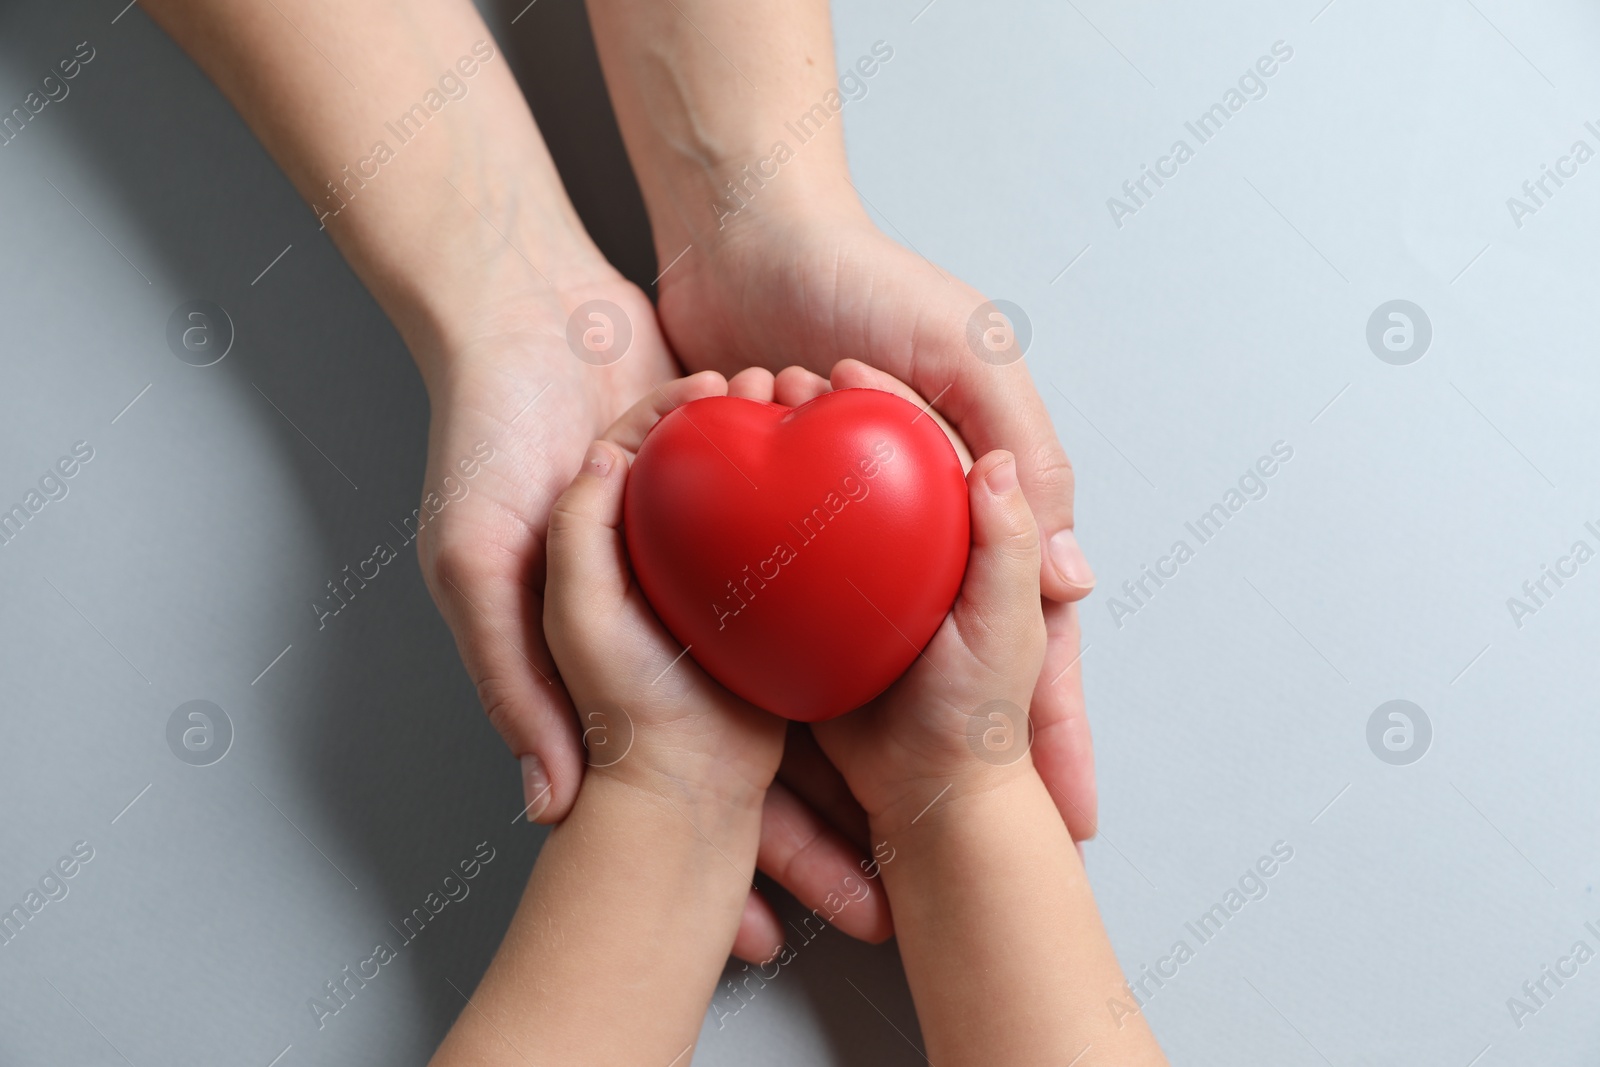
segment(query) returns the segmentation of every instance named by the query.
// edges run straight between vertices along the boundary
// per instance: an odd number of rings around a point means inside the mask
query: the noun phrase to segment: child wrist
[[[663,791],[645,780],[588,772],[571,815],[552,832],[579,825],[585,834],[598,834],[609,840],[636,842],[628,848],[631,854],[641,842],[648,842],[647,852],[634,855],[630,859],[641,871],[651,863],[677,867],[689,861],[713,883],[730,876],[747,881],[753,877],[760,834],[761,814],[759,807],[722,803],[702,795]]]
[[[922,779],[903,788],[891,802],[867,811],[869,823],[875,840],[948,834],[1015,809],[1030,789],[1042,788],[1042,782],[1029,760],[1002,767],[983,766],[954,774]]]
[[[769,782],[764,784],[751,781],[740,774],[714,771],[693,763],[669,765],[654,763],[648,759],[624,760],[612,766],[587,768],[585,782],[593,779],[605,789],[632,793],[636,801],[677,813],[687,824],[699,825],[698,815],[721,824],[749,816],[759,821]]]

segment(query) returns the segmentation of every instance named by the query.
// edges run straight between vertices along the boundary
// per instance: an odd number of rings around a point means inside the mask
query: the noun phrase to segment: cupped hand
[[[578,470],[586,448],[634,402],[678,373],[648,301],[636,287],[601,270],[599,280],[563,292],[531,287],[491,303],[451,337],[452,350],[430,382],[431,424],[418,551],[423,576],[449,628],[490,721],[521,764],[529,818],[556,822],[569,812],[584,773],[578,722],[550,656],[543,630],[546,531],[553,504]],[[613,342],[621,329],[632,338],[622,353],[570,346],[566,323],[580,305],[607,300]],[[465,477],[461,462],[487,454],[473,477]]]
[[[1017,476],[1039,527],[1042,550],[1038,580],[1050,642],[1032,699],[1034,739],[1032,756],[1075,839],[1094,835],[1097,809],[1093,758],[1078,661],[1080,634],[1074,602],[1090,592],[1095,581],[1073,533],[1073,474],[1019,350],[995,332],[983,295],[886,237],[855,205],[824,197],[805,208],[763,212],[756,207],[731,218],[715,241],[691,248],[660,280],[659,313],[667,338],[692,369],[796,365],[826,374],[839,359],[850,357],[889,373],[932,402],[976,453],[1005,448],[1016,457]],[[829,790],[818,787],[809,798],[821,805]]]
[[[974,539],[967,574],[954,608],[921,656],[894,686],[861,710],[809,727],[815,739],[791,737],[779,778],[840,825],[864,828],[897,795],[932,775],[948,784],[985,767],[1032,766],[1044,776],[1047,766],[1059,773],[1062,765],[1041,763],[1038,758],[1040,692],[1050,681],[1026,654],[1036,620],[1042,628],[1053,612],[1076,613],[1074,605],[1041,600],[1025,563],[1037,564],[1040,550],[1037,525],[1019,486],[1002,501],[1012,540],[998,550],[987,542],[998,538],[993,494],[979,495],[1001,461],[1016,483],[1014,456],[999,451],[975,463],[965,442],[949,423],[930,410],[950,439],[968,476]],[[775,400],[793,407],[837,388],[873,388],[891,392],[922,408],[926,402],[903,383],[876,369],[851,359],[834,366],[831,380],[794,366],[777,376]],[[1008,628],[1009,651],[1004,659],[985,644],[981,650],[988,666],[974,674],[975,652],[989,625]],[[1087,816],[1056,783],[1044,777],[1065,822],[1069,810]],[[1076,657],[1079,634],[1073,617],[1063,636]],[[1021,559],[1001,569],[993,564],[1006,555]],[[907,710],[883,712],[886,702]],[[1057,640],[1040,628],[1040,639]]]
[[[996,450],[981,457],[967,473],[973,540],[966,573],[954,607],[910,670],[883,694],[853,714],[812,725],[815,738],[863,806],[874,830],[891,838],[912,825],[935,804],[954,802],[1032,772],[1028,746],[1028,704],[1045,654],[1046,634],[1040,599],[1031,589],[1041,553],[1037,528],[1019,484],[1017,466],[1010,453]]]
[[[552,508],[548,533],[544,633],[579,718],[589,765],[585,774],[611,776],[659,795],[691,811],[722,805],[754,812],[762,805],[783,753],[784,722],[731,693],[709,677],[657,619],[630,571],[622,527],[625,486],[636,451],[662,411],[699,398],[727,393],[722,377],[709,372],[665,385],[637,403],[589,447],[578,474]]]
[[[432,416],[419,545],[421,569],[492,723],[522,766],[526,813],[532,821],[557,822],[569,812],[585,771],[584,739],[615,738],[578,718],[547,647],[544,629],[546,532],[554,503],[579,469],[587,446],[642,397],[653,398],[655,418],[671,409],[677,371],[645,295],[621,279],[601,270],[598,280],[557,294],[530,289],[490,305],[455,336],[455,348],[429,383]],[[808,802],[776,785],[764,810],[760,866],[808,908],[818,908],[849,879],[860,876],[865,834],[841,833]],[[582,347],[581,330],[595,321],[580,315],[581,360],[569,343],[566,326],[574,311],[595,300],[605,300],[625,319],[632,339],[622,356]],[[768,959],[784,937],[777,915],[759,892],[751,891],[734,953],[753,962]],[[886,903],[879,893],[835,918],[835,925],[852,936],[879,942],[891,934]]]

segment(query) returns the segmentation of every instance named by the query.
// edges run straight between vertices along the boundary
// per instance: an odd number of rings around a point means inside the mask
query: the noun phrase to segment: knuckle
[[[780,864],[780,870],[773,872],[774,876],[779,883],[786,886],[797,884],[797,878],[813,860],[817,849],[823,844],[824,832],[820,825],[809,828],[806,832],[787,844],[790,851]]]
[[[1001,541],[1001,545],[1009,557],[1021,562],[1030,558],[1037,559],[1040,547],[1040,529],[1034,518],[1026,508],[1017,507],[1008,517],[1008,524]]]
[[[969,599],[955,619],[961,643],[976,660],[991,670],[1002,674],[1019,664],[1042,662],[1047,647],[1048,637],[1041,602],[1036,593],[1027,593],[1025,599],[1010,591]]]
[[[1019,502],[1006,504],[1002,510],[998,527],[987,540],[991,550],[1001,563],[1008,566],[1038,566],[1040,552],[1040,529],[1032,514]]]
[[[447,530],[438,532],[426,530],[418,539],[419,565],[428,584],[439,594],[449,590],[470,590],[489,573],[489,555],[468,540]]]
[[[553,557],[564,551],[569,539],[576,537],[581,538],[585,532],[595,525],[595,521],[581,506],[574,493],[568,492],[558,497],[552,507],[545,532],[547,553]]]
[[[484,709],[490,723],[503,739],[514,748],[520,735],[521,719],[514,686],[506,680],[486,675],[476,683],[476,689],[479,700]]]
[[[1030,450],[1026,467],[1031,472],[1034,482],[1043,493],[1057,495],[1070,507],[1075,486],[1075,475],[1070,460],[1057,442],[1052,437],[1040,443]]]
[[[548,532],[551,537],[578,529],[586,523],[586,518],[574,505],[570,494],[564,494],[555,501],[549,519]]]
[[[1047,640],[1042,613],[1038,611],[1019,611],[1013,605],[997,604],[987,605],[972,614],[971,621],[972,631],[966,637],[970,647],[992,651],[1001,649],[1009,656],[1031,657],[1036,653],[1042,656]]]

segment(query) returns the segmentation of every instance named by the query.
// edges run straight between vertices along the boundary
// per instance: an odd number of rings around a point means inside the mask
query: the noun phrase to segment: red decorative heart
[[[904,399],[873,389],[846,389],[825,394],[796,408],[732,397],[701,398],[663,417],[645,438],[628,480],[624,512],[626,542],[638,583],[663,623],[715,679],[752,703],[790,719],[815,722],[850,711],[882,692],[907,669],[950,611],[965,571],[970,539],[967,488],[958,456],[936,422]]]

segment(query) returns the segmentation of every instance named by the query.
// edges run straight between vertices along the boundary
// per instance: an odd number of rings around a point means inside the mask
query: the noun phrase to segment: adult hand
[[[573,710],[551,659],[544,636],[545,537],[552,506],[579,467],[585,450],[630,405],[676,375],[676,368],[657,327],[654,312],[641,292],[600,262],[587,280],[560,294],[548,286],[530,285],[464,318],[445,343],[451,351],[434,364],[446,369],[429,380],[432,413],[418,552],[424,579],[450,628],[489,720],[521,763],[527,816],[535,821],[558,821],[570,810],[584,774],[583,754]],[[568,346],[567,321],[587,301],[602,301],[592,323],[581,313],[580,331],[597,330],[596,345],[630,339],[622,352],[584,349],[588,362]],[[459,464],[490,454],[471,479],[464,478]]]
[[[880,40],[854,63],[845,84],[835,68],[828,0],[676,0],[667,6],[643,0],[587,0],[596,42],[617,117],[646,201],[661,263],[659,310],[668,341],[690,369],[799,365],[826,374],[837,360],[853,357],[907,382],[949,418],[976,453],[1003,449],[1014,454],[1020,483],[1043,537],[1040,583],[1051,641],[1033,703],[1035,760],[1075,838],[1093,835],[1096,810],[1092,755],[1076,658],[1079,634],[1073,603],[1090,592],[1094,579],[1073,534],[1072,471],[1030,376],[979,293],[887,237],[867,218],[850,178],[843,134],[844,99],[894,59],[893,44]]]
[[[648,302],[640,291],[598,261],[591,270],[573,272],[585,280],[560,293],[530,286],[477,312],[449,337],[450,355],[429,365],[448,369],[429,377],[433,414],[425,489],[445,502],[423,528],[418,546],[424,574],[492,723],[521,762],[528,818],[556,822],[569,812],[585,773],[579,723],[549,654],[543,627],[545,538],[552,506],[579,467],[587,445],[641,397],[655,400],[654,418],[666,413],[694,382],[668,386],[676,371]],[[853,841],[785,787],[775,785],[764,808],[759,865],[808,907],[817,907],[859,870],[861,840]],[[783,941],[782,926],[770,904],[753,889],[734,945],[736,955],[753,962],[768,959]],[[891,933],[886,902],[875,894],[835,920],[840,929],[866,940],[881,940]],[[735,394],[771,400],[774,378],[759,371],[738,376],[725,387]],[[620,355],[583,348],[583,331],[598,329],[597,344],[609,326],[613,342],[630,332],[629,348]],[[461,478],[459,463],[483,451],[481,441],[495,451],[468,483]],[[443,487],[447,477],[470,488],[455,501]],[[576,310],[579,321],[576,351],[566,326]],[[712,374],[698,389],[722,390],[722,378]]]
[[[545,533],[553,502],[578,469],[586,446],[632,404],[678,373],[647,299],[608,265],[583,230],[514,79],[470,0],[351,0],[333,5],[294,0],[263,6],[194,0],[147,0],[145,7],[213,77],[316,210],[328,232],[404,337],[429,390],[432,418],[419,555],[425,579],[449,625],[492,723],[521,760],[529,815],[547,823],[566,817],[585,770],[578,727],[547,650],[542,627]],[[857,868],[859,854],[804,804],[778,790],[763,819],[762,865],[810,908]],[[331,192],[331,180],[371,147],[429,84],[452,90],[453,102],[433,115],[378,177]],[[753,893],[735,949],[746,959],[763,959],[782,934],[770,906]],[[838,922],[856,936],[887,937],[887,911],[879,897]],[[305,59],[308,38],[352,59],[346,69],[364,91],[351,95],[340,71]],[[567,333],[577,311],[576,343]],[[624,326],[632,339],[620,352]]]
[[[906,382],[942,413],[976,454],[1004,448],[1016,457],[1017,473],[1046,547],[1039,575],[1050,642],[1032,702],[1033,758],[1075,840],[1094,836],[1097,811],[1093,758],[1078,661],[1080,631],[1074,602],[1092,590],[1094,578],[1073,533],[1072,470],[1023,361],[980,358],[969,324],[986,301],[982,295],[891,240],[870,222],[846,187],[842,194],[795,197],[727,219],[719,239],[693,247],[661,281],[659,310],[668,341],[690,366],[724,369],[758,363],[774,367],[796,364],[827,374],[835,361],[850,356]],[[835,372],[833,385],[891,386],[862,367],[846,365]],[[779,401],[798,404],[829,385],[818,377],[807,386],[797,380]],[[805,796],[813,791],[791,781]]]

